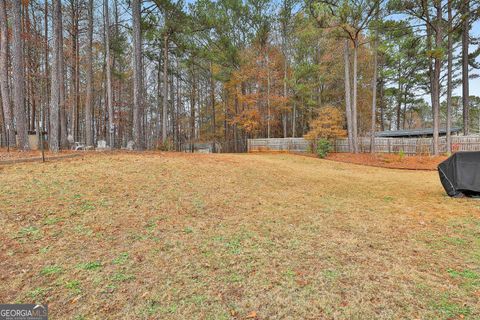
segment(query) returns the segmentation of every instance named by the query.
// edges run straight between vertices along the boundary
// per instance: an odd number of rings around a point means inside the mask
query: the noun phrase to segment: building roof
[[[400,130],[394,131],[386,131],[376,132],[375,135],[377,137],[401,137],[424,136],[433,136],[433,128],[425,128],[423,129]],[[455,127],[451,129],[451,133],[456,133],[462,130],[460,129],[462,128]],[[440,128],[439,131],[440,136],[441,134],[445,135],[446,133],[446,128]]]

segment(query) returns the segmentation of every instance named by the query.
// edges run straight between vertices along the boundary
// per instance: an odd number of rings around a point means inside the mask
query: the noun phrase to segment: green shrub
[[[326,139],[319,139],[316,144],[316,149],[317,155],[321,158],[325,158],[329,152],[331,152],[333,148],[332,147],[330,142]]]

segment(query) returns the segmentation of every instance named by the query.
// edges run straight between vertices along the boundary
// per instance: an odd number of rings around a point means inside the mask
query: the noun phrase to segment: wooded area
[[[15,146],[21,150],[29,150],[28,134],[46,134],[51,151],[67,149],[76,141],[92,147],[102,139],[112,148],[126,148],[130,141],[136,150],[153,149],[180,150],[199,142],[219,142],[223,151],[243,151],[247,138],[303,137],[324,107],[338,108],[345,119],[349,151],[359,152],[359,137],[373,136],[372,131],[434,127],[433,154],[439,154],[439,127],[461,126],[465,135],[480,132],[480,98],[469,94],[469,83],[480,66],[476,61],[480,49],[470,50],[478,41],[470,31],[479,14],[479,1],[401,0],[278,0],[203,0],[191,2],[164,0],[24,0],[0,1],[0,42],[1,146]],[[451,136],[447,134],[447,152],[451,152]],[[457,87],[462,89],[462,96],[452,94]]]

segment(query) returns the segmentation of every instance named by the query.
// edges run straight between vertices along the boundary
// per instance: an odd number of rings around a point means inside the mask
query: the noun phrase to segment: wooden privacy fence
[[[433,138],[376,138],[375,139],[375,153],[398,153],[402,152],[408,155],[429,155],[433,153]],[[309,151],[310,146],[310,142],[302,138],[271,138],[269,139],[249,139],[247,145],[248,152],[273,151],[281,151],[304,152]],[[452,136],[452,151],[480,151],[480,136]],[[336,139],[333,145],[334,152],[349,152],[348,141],[345,137],[341,139]],[[359,148],[360,152],[370,152],[370,137],[359,137]],[[446,137],[440,137],[439,142],[439,149],[440,153],[446,153]]]
[[[301,152],[305,152],[308,150],[310,142],[302,138],[270,138],[266,139],[247,139],[247,151],[250,152],[273,151],[284,151]]]

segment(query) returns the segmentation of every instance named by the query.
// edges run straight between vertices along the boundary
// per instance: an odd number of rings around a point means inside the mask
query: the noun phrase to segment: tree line
[[[213,142],[224,151],[236,152],[245,150],[246,139],[260,137],[300,137],[306,135],[326,110],[339,109],[345,127],[351,152],[358,152],[358,136],[373,136],[376,131],[432,127],[434,132],[434,153],[438,154],[439,128],[447,127],[447,145],[450,153],[450,127],[461,126],[465,135],[480,131],[480,98],[470,95],[469,84],[479,66],[476,60],[480,49],[471,29],[479,14],[478,1],[466,0],[215,0],[200,0],[193,2],[166,0],[0,0],[0,48],[1,142],[25,150],[30,149],[28,135],[46,133],[51,151],[70,148],[73,141],[92,146],[103,139],[111,149],[132,146],[136,149],[191,150],[195,143]],[[460,96],[453,95],[457,87],[462,88]]]

